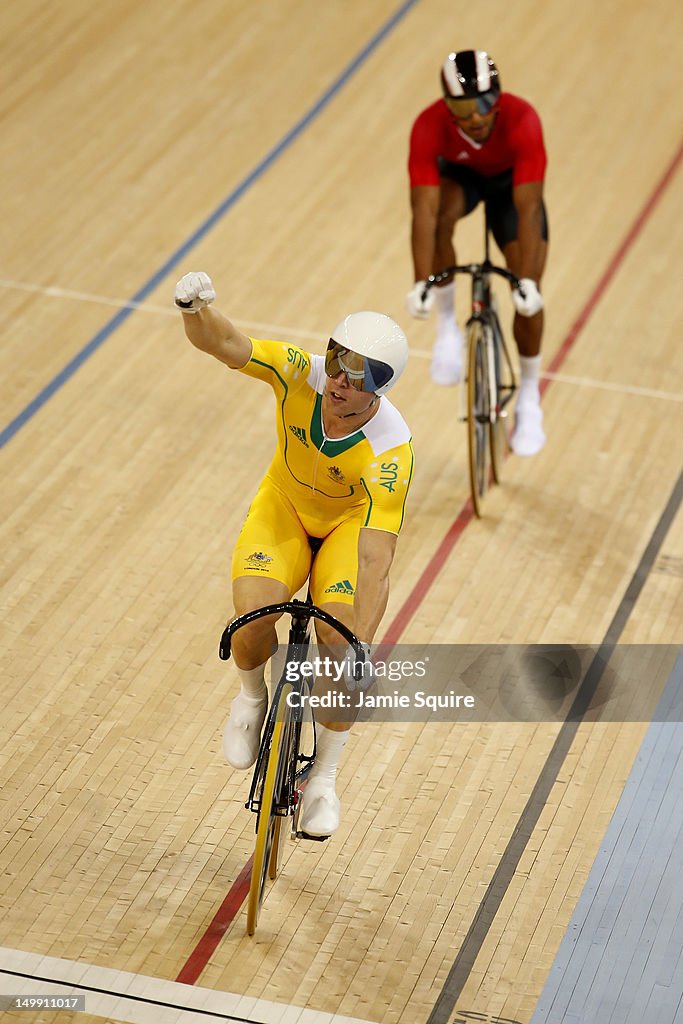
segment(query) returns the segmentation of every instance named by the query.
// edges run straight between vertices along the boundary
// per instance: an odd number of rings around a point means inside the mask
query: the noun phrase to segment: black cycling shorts
[[[439,157],[439,168],[441,176],[460,183],[465,195],[466,205],[465,213],[469,214],[481,201],[485,203],[488,221],[497,245],[502,250],[506,244],[517,239],[517,213],[513,198],[512,170],[490,177],[483,176],[469,168]],[[542,204],[542,237],[546,242],[549,236],[546,207]]]

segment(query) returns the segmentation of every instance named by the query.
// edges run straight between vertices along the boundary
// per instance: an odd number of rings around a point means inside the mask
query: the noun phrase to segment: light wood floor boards
[[[393,397],[414,431],[417,467],[383,629],[409,606],[399,640],[417,643],[600,644],[622,602],[679,476],[683,430],[679,224],[683,218],[680,159],[681,9],[671,0],[597,7],[588,0],[458,7],[441,0],[419,0],[388,26],[399,5],[375,4],[127,2],[51,5],[29,0],[1,13],[3,188],[0,193],[3,425],[14,424],[2,453],[3,654],[1,691],[5,740],[0,749],[0,946],[172,981],[191,956],[252,851],[254,822],[243,806],[248,782],[223,764],[219,733],[236,682],[215,653],[229,601],[230,548],[273,447],[272,403],[258,384],[236,377],[190,348],[170,304],[174,282],[185,270],[204,269],[213,275],[221,308],[256,335],[289,338],[321,352],[331,327],[351,308],[378,307],[402,321],[415,353]],[[354,730],[340,772],[343,826],[331,843],[291,848],[254,940],[247,940],[239,912],[201,972],[199,986],[389,1024],[454,1020],[444,989],[456,965],[459,1010],[528,1023],[647,728],[642,722],[580,724],[530,834],[485,930],[478,915],[562,727],[551,722],[368,726]],[[534,460],[510,459],[484,518],[441,547],[467,499],[465,430],[457,420],[457,393],[431,385],[428,355],[435,325],[409,321],[402,302],[411,283],[406,156],[411,119],[438,94],[438,66],[449,48],[487,46],[500,66],[504,87],[534,101],[543,116],[550,159],[547,192],[551,229],[544,366],[575,337],[544,397],[548,445]],[[681,641],[683,529],[678,511],[624,621],[623,642],[673,644]],[[479,256],[482,226],[475,215],[457,233],[460,256]],[[387,29],[357,68],[349,65],[383,26]],[[472,965],[458,966],[462,949],[477,949]],[[143,308],[116,315],[135,296]]]

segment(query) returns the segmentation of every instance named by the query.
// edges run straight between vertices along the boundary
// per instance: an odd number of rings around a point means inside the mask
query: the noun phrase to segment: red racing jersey
[[[543,181],[547,161],[540,118],[534,108],[526,100],[504,91],[499,99],[497,116],[491,134],[483,143],[477,143],[462,132],[441,98],[422,111],[414,122],[410,138],[410,149],[408,165],[411,187],[440,185],[439,157],[468,167],[486,177],[494,176],[509,170],[513,171],[513,186],[531,182]]]

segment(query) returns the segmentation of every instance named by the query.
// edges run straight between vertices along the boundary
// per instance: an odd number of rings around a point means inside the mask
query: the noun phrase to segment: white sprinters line
[[[0,1008],[8,1008],[7,997],[85,996],[85,1012],[90,1015],[131,1024],[228,1024],[235,1022],[266,1024],[373,1024],[355,1018],[253,998],[102,967],[80,962],[0,947]]]
[[[542,372],[541,376],[547,379],[561,383],[571,384],[583,387],[589,387],[642,397],[653,398],[676,402],[683,402],[683,394],[621,383],[615,383],[588,378],[578,377],[560,373]]]
[[[171,304],[167,307],[150,303],[142,303],[130,301],[62,288],[58,286],[45,286],[7,279],[0,279],[0,287],[10,290],[24,291],[41,294],[48,297],[63,298],[113,307],[119,309],[132,309],[168,315],[174,315],[175,312]]]
[[[176,317],[178,312],[171,301],[166,305],[126,300],[62,288],[58,286],[44,286],[7,279],[0,279],[0,288],[38,293],[47,297],[73,300],[102,305],[119,309],[130,309],[149,314],[155,314]],[[282,334],[322,342],[324,338],[324,332],[313,332],[301,328],[253,321],[235,319],[234,323],[242,327],[276,337]]]
[[[0,288],[38,293],[48,297],[60,298],[98,304],[120,309],[132,309],[145,313],[176,317],[177,312],[172,303],[161,305],[148,302],[136,302],[67,289],[56,286],[44,286],[8,279],[0,279]],[[621,383],[610,382],[558,373],[542,372],[541,377],[555,382],[610,391],[618,393],[679,403],[683,402],[683,394]],[[314,332],[299,327],[235,319],[235,324],[250,331],[258,332],[269,337],[292,337],[324,343],[324,332]],[[430,359],[432,354],[430,350],[410,348],[411,358]]]
[[[683,394],[648,388],[622,383],[616,383],[558,373],[545,372],[541,371],[541,377],[555,382],[569,384],[576,386],[606,390],[641,397],[652,398],[679,403],[683,402]],[[410,348],[410,358],[431,359],[432,353],[428,350]]]

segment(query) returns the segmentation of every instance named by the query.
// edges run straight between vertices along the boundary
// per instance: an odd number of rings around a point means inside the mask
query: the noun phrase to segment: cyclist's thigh
[[[480,175],[468,168],[440,157],[439,162],[440,177],[440,199],[439,218],[444,221],[449,220],[454,224],[457,220],[469,214],[484,197],[483,184]]]
[[[512,172],[508,171],[487,180],[486,187],[486,205],[489,225],[498,246],[504,255],[508,266],[516,274],[519,264],[517,236],[518,232],[518,222],[517,213],[513,198]],[[539,251],[538,265],[534,270],[534,277],[539,281],[544,267],[547,249],[548,227],[546,208],[543,203],[541,232],[544,243]]]
[[[311,566],[311,553],[308,537],[291,503],[267,476],[262,482],[250,508],[234,549],[232,565],[233,591],[236,586],[241,593],[251,590],[244,581],[270,581],[281,584],[287,591],[285,598],[280,597],[275,600],[282,600],[298,591],[305,582]],[[264,593],[263,588],[259,587],[259,592]]]
[[[235,615],[241,615],[266,605],[270,605],[288,601],[292,595],[291,587],[274,579],[253,578],[245,576],[240,576],[233,581],[233,602]],[[261,628],[272,625],[276,622],[280,615],[262,617],[258,622]]]
[[[506,264],[510,270],[518,276],[520,276],[521,266],[519,244],[516,239],[501,247],[505,260]],[[545,266],[547,254],[547,241],[544,240],[539,247],[537,254],[536,265],[531,268],[531,276],[535,281],[540,282],[542,277]]]
[[[315,604],[324,607],[332,603],[340,604],[351,608],[354,602],[358,567],[358,539],[363,516],[357,515],[344,520],[323,540],[312,567],[310,583],[312,596]]]

